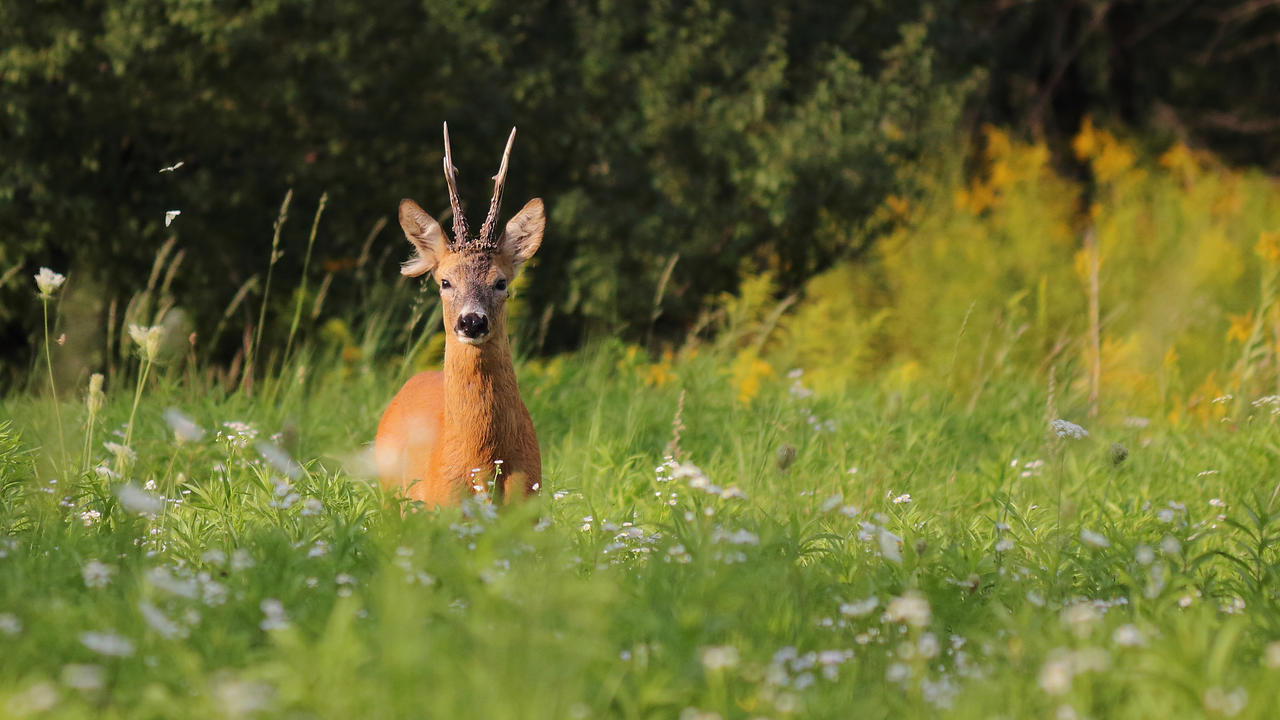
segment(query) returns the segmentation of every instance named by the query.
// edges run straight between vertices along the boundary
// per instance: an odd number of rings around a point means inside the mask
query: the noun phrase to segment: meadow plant
[[[65,276],[42,266],[38,274],[34,276],[41,302],[43,339],[49,386],[54,412],[54,420],[56,424],[62,463],[66,462],[66,451],[52,360],[49,326],[48,308],[49,304],[65,282]]]

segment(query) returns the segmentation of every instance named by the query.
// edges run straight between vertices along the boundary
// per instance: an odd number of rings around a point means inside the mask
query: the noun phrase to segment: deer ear
[[[420,276],[435,269],[448,249],[440,224],[412,200],[403,198],[399,206],[399,222],[407,238],[413,245],[416,251],[414,256],[402,264],[401,274],[410,277]]]
[[[545,219],[543,203],[539,198],[533,198],[505,225],[505,230],[499,242],[501,252],[510,259],[516,271],[534,255],[541,243],[545,224]]]

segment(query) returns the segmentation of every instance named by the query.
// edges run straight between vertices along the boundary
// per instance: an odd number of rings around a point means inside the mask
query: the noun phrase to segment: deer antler
[[[457,189],[456,170],[452,162],[450,141],[447,121],[443,125],[444,147],[445,152],[443,162],[444,172],[448,187],[453,217],[453,243],[466,243],[469,236],[469,230],[465,216],[462,202]]]
[[[482,243],[496,247],[497,239],[497,227],[501,202],[507,171],[509,155],[511,151],[516,133],[517,128],[513,127],[506,145],[498,172],[493,178],[495,182],[494,190],[488,214],[482,228],[480,239]]]

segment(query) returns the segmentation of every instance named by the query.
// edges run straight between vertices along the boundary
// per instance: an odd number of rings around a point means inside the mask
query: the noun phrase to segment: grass
[[[110,386],[95,426],[89,465],[59,449],[50,399],[17,393],[0,401],[0,505],[0,710],[5,716],[120,717],[846,718],[851,717],[1270,717],[1280,700],[1280,630],[1276,428],[1270,405],[1247,406],[1252,415],[1194,430],[1124,419],[1085,421],[1087,439],[1060,438],[1050,430],[1043,389],[1006,379],[986,385],[972,410],[922,385],[891,391],[863,385],[837,396],[806,395],[801,378],[770,381],[744,406],[716,351],[681,358],[655,387],[609,344],[553,361],[521,364],[521,383],[544,449],[545,487],[537,501],[507,510],[472,502],[459,509],[406,513],[367,482],[362,450],[397,382],[393,370],[357,367],[303,344],[289,366],[245,395],[161,366],[142,394],[128,451],[103,446],[123,441],[135,388]],[[88,409],[68,399],[59,410],[72,449],[83,445]],[[663,461],[681,392],[680,463]],[[1057,397],[1061,407],[1084,407],[1082,398]]]

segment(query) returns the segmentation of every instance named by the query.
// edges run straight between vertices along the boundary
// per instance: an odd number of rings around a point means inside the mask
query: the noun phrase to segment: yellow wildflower
[[[906,199],[896,195],[889,195],[885,200],[886,204],[895,217],[900,218],[906,218],[908,214],[909,204]]]
[[[1230,326],[1226,334],[1226,338],[1228,342],[1235,340],[1246,343],[1252,334],[1254,323],[1253,312],[1242,315],[1229,315],[1230,321]]]
[[[749,404],[758,393],[761,387],[763,379],[774,375],[774,370],[770,364],[752,353],[748,352],[739,355],[735,358],[731,371],[733,384],[737,391],[737,401],[742,404]]]
[[[1071,145],[1076,158],[1080,160],[1085,160],[1093,156],[1097,149],[1097,136],[1090,116],[1086,115],[1082,121],[1080,130],[1073,139]]]
[[[660,362],[647,365],[640,372],[641,378],[646,385],[657,387],[662,387],[677,377],[672,370],[672,361],[673,357],[671,351],[665,351]]]
[[[1260,233],[1258,241],[1254,248],[1256,253],[1263,259],[1271,263],[1280,263],[1280,231],[1265,231]]]
[[[983,127],[987,143],[986,148],[986,154],[988,158],[995,159],[1007,157],[1011,154],[1012,146],[1011,140],[1006,132],[992,125],[988,124]]]
[[[993,163],[991,170],[989,183],[994,188],[1001,188],[1006,187],[1012,183],[1014,179],[1014,175],[1008,163],[1001,161]]]
[[[1177,173],[1181,173],[1187,176],[1192,175],[1198,168],[1194,155],[1188,147],[1182,142],[1177,142],[1158,158],[1158,162],[1163,166]]]
[[[1109,133],[1098,133],[1102,139],[1100,152],[1091,164],[1099,182],[1108,182],[1117,178],[1136,163],[1136,156],[1134,151]]]

